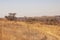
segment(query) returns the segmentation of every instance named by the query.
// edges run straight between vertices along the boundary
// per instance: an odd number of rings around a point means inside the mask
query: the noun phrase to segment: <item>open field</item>
[[[17,22],[19,21],[15,22],[17,21],[12,21],[0,20],[0,39],[3,40],[60,40],[60,26],[54,25],[49,25],[41,24],[37,22],[32,24],[24,22]]]

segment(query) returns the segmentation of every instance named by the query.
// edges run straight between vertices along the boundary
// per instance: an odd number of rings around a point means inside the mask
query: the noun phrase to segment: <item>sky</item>
[[[20,17],[21,16],[29,16],[27,17],[34,16],[47,16],[60,15],[60,0],[0,0],[0,17],[4,17],[5,16],[9,14],[7,13],[16,13],[16,16]]]

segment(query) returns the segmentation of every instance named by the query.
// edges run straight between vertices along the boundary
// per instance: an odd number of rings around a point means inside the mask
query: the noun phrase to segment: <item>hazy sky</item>
[[[0,0],[0,17],[4,17],[6,15],[11,12],[13,12],[17,13],[17,16],[36,16],[49,15],[60,15],[60,0]]]

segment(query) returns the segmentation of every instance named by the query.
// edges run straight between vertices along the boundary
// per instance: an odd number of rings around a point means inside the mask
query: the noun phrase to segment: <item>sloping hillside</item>
[[[0,35],[0,39],[3,40],[60,40],[60,26],[48,25],[41,24],[39,23],[35,23],[31,24],[24,22],[20,22],[16,21],[18,22],[14,21],[8,21],[4,20],[6,21],[2,20],[0,22],[0,31],[1,29],[0,34],[3,34],[1,35]]]

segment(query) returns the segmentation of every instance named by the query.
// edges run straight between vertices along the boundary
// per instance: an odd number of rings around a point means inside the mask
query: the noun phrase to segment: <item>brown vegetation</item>
[[[9,16],[5,16],[5,18],[2,18],[0,19],[0,40],[60,40],[60,16],[57,17],[57,16],[54,16],[52,17],[50,16],[50,17],[49,16],[48,17],[46,16],[46,17],[19,17],[19,18],[15,17],[15,14],[13,15],[13,14],[10,14]],[[6,18],[6,19],[5,19]],[[59,26],[58,26],[59,25]]]
[[[18,22],[12,21],[7,21],[5,20],[1,21],[0,19],[0,30],[3,30],[1,31],[0,32],[0,34],[2,34],[0,37],[0,39],[5,40],[60,40],[60,27],[56,25],[57,26],[53,25],[49,25],[41,24],[38,22],[36,22],[32,24],[21,21],[22,22],[16,21]]]
[[[5,16],[5,18],[11,21],[24,21],[28,23],[33,23],[38,22],[42,22],[42,24],[53,25],[60,25],[60,16],[48,16],[36,17],[19,17],[19,18],[15,16],[17,14],[15,13],[9,13],[9,16]]]

